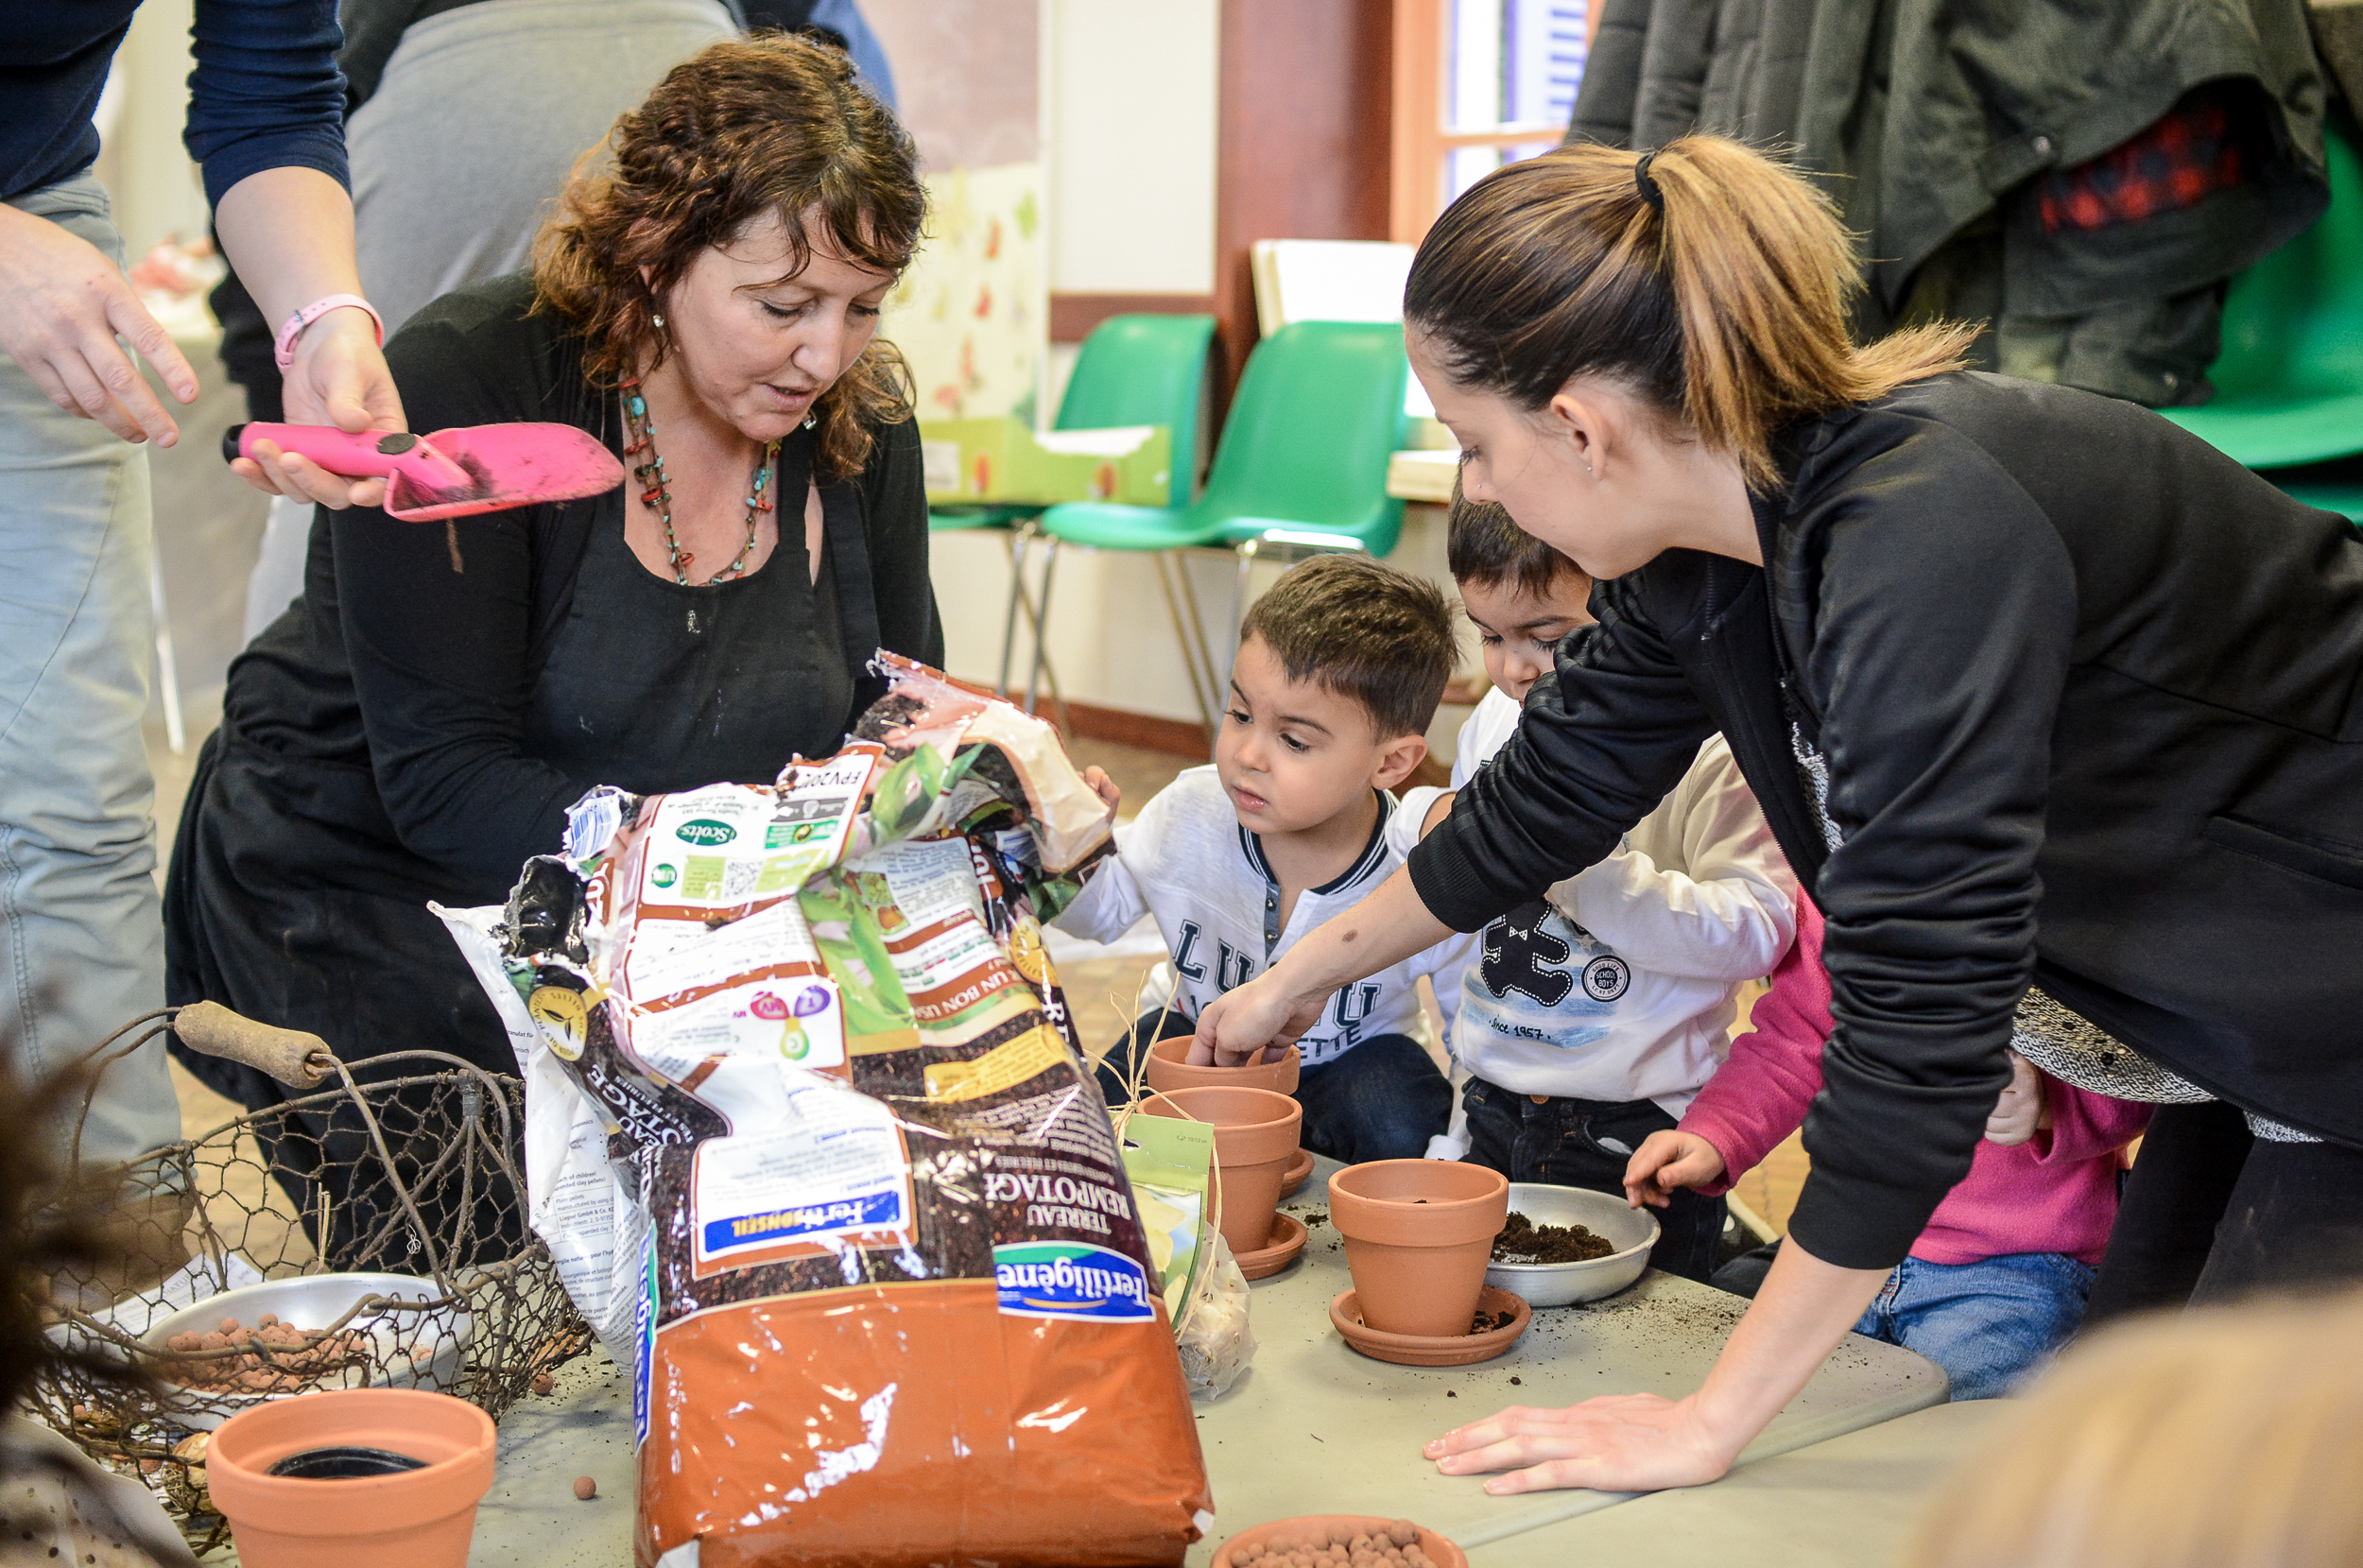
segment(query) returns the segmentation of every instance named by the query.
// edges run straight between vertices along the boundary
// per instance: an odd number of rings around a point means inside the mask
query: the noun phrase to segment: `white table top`
[[[1251,1370],[1227,1395],[1198,1408],[1218,1521],[1214,1536],[1192,1550],[1191,1568],[1210,1562],[1216,1541],[1269,1519],[1312,1511],[1408,1516],[1468,1548],[1627,1501],[1632,1494],[1576,1490],[1497,1498],[1482,1491],[1482,1477],[1443,1477],[1421,1453],[1423,1442],[1457,1425],[1512,1404],[1564,1404],[1599,1394],[1689,1391],[1701,1380],[1747,1302],[1701,1284],[1653,1272],[1620,1296],[1588,1306],[1537,1310],[1533,1324],[1505,1356],[1476,1366],[1441,1369],[1400,1367],[1369,1359],[1347,1347],[1327,1320],[1328,1302],[1352,1283],[1337,1232],[1315,1225],[1304,1256],[1286,1272],[1252,1286],[1251,1324],[1258,1343]],[[1743,1462],[1798,1449],[1944,1401],[1948,1388],[1941,1370],[1913,1353],[1851,1335],[1802,1393],[1743,1456]],[[1326,1177],[1338,1167],[1325,1159],[1288,1210],[1324,1214]]]
[[[1535,1529],[1471,1550],[1471,1568],[1561,1568],[1571,1562],[1723,1565],[1741,1562],[1754,1568],[1886,1568],[1897,1559],[1932,1491],[2007,1408],[2000,1401],[1940,1404],[1741,1468],[1714,1485],[1639,1497],[1630,1505]]]
[[[1219,1524],[1189,1555],[1189,1568],[1203,1568],[1220,1539],[1265,1520],[1311,1511],[1411,1516],[1471,1549],[1635,1500],[1632,1494],[1570,1491],[1498,1499],[1483,1493],[1479,1478],[1440,1476],[1419,1451],[1428,1438],[1510,1403],[1564,1404],[1601,1393],[1689,1390],[1703,1376],[1745,1302],[1699,1284],[1653,1272],[1617,1298],[1587,1307],[1546,1309],[1504,1357],[1454,1370],[1405,1368],[1367,1359],[1345,1346],[1327,1321],[1327,1302],[1351,1283],[1337,1232],[1315,1224],[1303,1257],[1283,1274],[1252,1285],[1253,1368],[1225,1397],[1196,1405]],[[633,1460],[629,1387],[598,1351],[561,1370],[552,1396],[526,1399],[501,1422],[497,1477],[479,1509],[471,1561],[474,1568],[620,1568],[631,1560]],[[1805,1390],[1744,1456],[1742,1464],[1810,1446],[1944,1401],[1942,1371],[1914,1353],[1851,1335]],[[1826,1490],[1846,1480],[1813,1468],[1738,1474],[1716,1488],[1666,1497],[1714,1496],[1725,1488],[1779,1489],[1788,1474]],[[1326,1213],[1325,1180],[1337,1167],[1326,1159],[1289,1208],[1301,1215]],[[570,1485],[581,1473],[598,1482],[595,1501],[576,1502]],[[1525,1558],[1475,1558],[1472,1568],[1511,1568]]]

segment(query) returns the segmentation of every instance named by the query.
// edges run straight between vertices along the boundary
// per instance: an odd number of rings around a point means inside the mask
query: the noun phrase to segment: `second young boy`
[[[1453,1131],[1431,1153],[1482,1163],[1510,1178],[1622,1194],[1627,1159],[1652,1133],[1672,1129],[1721,1060],[1738,982],[1768,974],[1792,943],[1794,879],[1722,737],[1709,737],[1683,781],[1603,860],[1486,927],[1457,988],[1461,1002],[1449,1038],[1457,1065],[1469,1075]],[[1462,729],[1453,777],[1457,789],[1511,736],[1528,690],[1553,669],[1558,643],[1588,622],[1589,579],[1573,562],[1520,530],[1501,508],[1455,500],[1449,526],[1448,558],[1494,687]],[[1663,1208],[1653,1266],[1703,1281],[1714,1267],[1726,1212],[1723,1198],[1682,1190]],[[1402,853],[1445,805],[1416,791],[1394,829]]]
[[[1154,918],[1169,952],[1172,999],[1146,1014],[1103,1060],[1100,1077],[1113,1104],[1125,1095],[1135,1057],[1156,1040],[1190,1035],[1203,1005],[1265,970],[1304,934],[1362,899],[1402,864],[1388,829],[1399,807],[1390,793],[1427,755],[1425,733],[1456,660],[1455,629],[1445,599],[1433,586],[1365,558],[1329,555],[1295,567],[1248,612],[1213,765],[1185,771],[1116,833],[1118,852],[1052,923],[1074,936],[1111,941],[1147,914]],[[1458,938],[1338,991],[1299,1041],[1304,1146],[1346,1163],[1421,1156],[1450,1117],[1448,1080],[1410,1032],[1421,1008],[1415,981],[1429,974],[1448,1019],[1456,1004],[1449,988],[1470,948]]]

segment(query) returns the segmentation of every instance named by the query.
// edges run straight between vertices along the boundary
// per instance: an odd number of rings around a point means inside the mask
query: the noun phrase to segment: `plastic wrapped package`
[[[1179,1328],[1178,1346],[1182,1367],[1194,1398],[1218,1398],[1249,1370],[1256,1347],[1250,1321],[1250,1292],[1246,1278],[1218,1231],[1210,1232],[1210,1260]]]
[[[792,765],[774,786],[721,785],[645,800],[600,790],[578,806],[567,855],[529,865],[499,929],[501,977],[593,1121],[644,1218],[630,1356],[639,1439],[637,1559],[641,1564],[1172,1564],[1213,1519],[1167,1305],[1103,1101],[1078,1053],[1038,924],[1108,843],[1109,812],[1074,773],[1048,727],[916,665],[891,661],[892,688],[837,758]]]

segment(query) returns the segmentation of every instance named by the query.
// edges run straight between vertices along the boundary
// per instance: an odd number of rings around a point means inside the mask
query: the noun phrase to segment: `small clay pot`
[[[1215,1129],[1215,1160],[1220,1175],[1219,1230],[1235,1256],[1254,1252],[1268,1246],[1285,1176],[1296,1156],[1302,1109],[1285,1094],[1259,1088],[1202,1087],[1180,1089],[1148,1096],[1141,1104],[1147,1113],[1208,1123]]]
[[[1232,1087],[1264,1089],[1290,1096],[1296,1092],[1301,1077],[1301,1054],[1295,1045],[1288,1046],[1279,1060],[1229,1067],[1189,1064],[1185,1059],[1193,1041],[1187,1036],[1158,1042],[1152,1046],[1143,1073],[1147,1089],[1154,1092],[1199,1087]]]
[[[495,1428],[484,1411],[457,1398],[419,1389],[360,1388],[305,1393],[252,1407],[222,1422],[207,1449],[207,1473],[212,1503],[229,1522],[240,1561],[250,1568],[466,1568],[477,1504],[494,1476]],[[268,1473],[283,1460],[326,1449],[373,1450],[424,1463],[419,1468],[345,1479],[314,1479]]]
[[[1390,1160],[1353,1165],[1333,1175],[1329,1186],[1331,1222],[1341,1233],[1364,1323],[1385,1334],[1435,1336],[1469,1334],[1492,1245],[1508,1214],[1508,1181],[1501,1174],[1474,1164],[1434,1160]]]

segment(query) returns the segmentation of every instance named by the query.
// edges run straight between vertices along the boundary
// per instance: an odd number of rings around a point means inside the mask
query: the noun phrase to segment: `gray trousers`
[[[153,542],[147,450],[54,405],[15,361],[0,353],[0,1045],[22,1070],[36,1075],[68,1063],[134,1016],[164,1006],[163,935],[155,870],[154,784],[142,740],[155,631],[149,588]],[[180,1137],[180,1113],[161,1042],[107,1070],[82,1134],[85,1161],[126,1161]],[[17,198],[9,204],[57,222],[122,264],[123,248],[100,183],[88,175]]]

